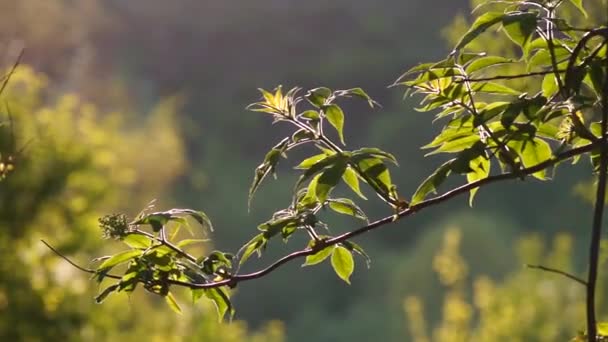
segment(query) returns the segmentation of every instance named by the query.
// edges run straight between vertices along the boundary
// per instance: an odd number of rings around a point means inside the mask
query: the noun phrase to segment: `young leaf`
[[[387,152],[381,150],[377,148],[362,148],[355,151],[353,151],[353,157],[362,158],[372,157],[376,157],[389,160],[395,164],[395,165],[399,165],[395,157],[391,154]]]
[[[354,95],[362,98],[365,99],[373,109],[374,105],[379,106],[379,104],[375,101],[361,88],[357,87],[358,88],[353,88],[345,90],[337,91],[337,93],[341,96],[345,96]]]
[[[218,320],[221,322],[228,311],[231,319],[234,314],[234,309],[230,301],[229,296],[226,290],[222,287],[215,288],[205,289],[205,296],[212,300],[216,307],[218,315]]]
[[[326,157],[328,156],[322,152],[321,154],[315,155],[311,157],[304,159],[300,164],[295,167],[297,169],[309,169],[310,167]]]
[[[552,156],[552,151],[550,145],[545,141],[535,137],[533,140],[528,140],[520,141],[514,140],[508,143],[508,146],[514,149],[520,156],[522,163],[525,167],[532,167],[551,158]],[[544,181],[547,170],[542,170],[533,174],[534,177]]]
[[[362,247],[355,243],[351,241],[345,241],[340,244],[349,250],[353,251],[362,256],[365,260],[367,267],[370,268],[371,260],[371,259],[368,254],[364,251]]]
[[[490,82],[479,82],[481,83],[476,83],[472,85],[471,89],[475,92],[479,92],[495,94],[500,94],[520,96],[521,92],[498,83]]]
[[[239,265],[241,265],[255,252],[257,252],[259,257],[261,254],[261,250],[265,247],[267,243],[267,239],[265,238],[263,233],[257,235],[253,238],[241,248],[237,254],[241,254],[239,261]]]
[[[522,12],[520,13],[515,13],[508,15],[503,18],[503,27],[511,40],[523,48],[528,44],[533,33],[535,32],[537,24],[537,14],[532,12]]]
[[[483,69],[494,66],[507,63],[512,63],[514,60],[499,56],[487,56],[476,59],[472,62],[466,67],[466,73],[470,74]]]
[[[309,90],[305,97],[311,104],[318,108],[319,108],[325,105],[327,100],[331,95],[332,93],[330,89],[325,87],[321,87]]]
[[[470,161],[469,166],[472,171],[467,174],[467,182],[470,183],[489,177],[490,167],[490,160],[481,154],[480,156]],[[469,204],[472,208],[474,198],[479,188],[478,187],[470,190]]]
[[[367,217],[363,211],[351,200],[347,198],[336,198],[334,199],[328,199],[329,204],[328,205],[332,210],[338,213],[348,215],[366,221],[368,221]]]
[[[456,158],[448,161],[443,164],[420,185],[414,194],[412,198],[411,204],[414,205],[424,200],[429,193],[436,193],[436,189],[444,182],[447,177],[451,172],[452,165],[456,159]]]
[[[344,247],[340,246],[336,246],[333,251],[331,258],[331,263],[334,270],[337,275],[343,280],[350,285],[350,277],[354,270],[354,260],[352,254],[349,250]]]
[[[171,292],[170,292],[165,296],[165,300],[168,306],[176,313],[181,315],[182,313],[182,311],[179,305],[175,299]]]
[[[304,263],[301,267],[315,265],[320,263],[325,260],[325,259],[331,255],[335,247],[333,246],[328,246],[318,251],[317,253],[310,255],[307,256]]]
[[[325,201],[333,189],[338,183],[345,171],[347,164],[343,162],[337,163],[323,172],[317,181],[317,185],[315,191],[317,199],[321,203],[325,202]]]
[[[117,265],[125,262],[142,255],[143,251],[139,249],[130,249],[116,254],[112,256],[108,259],[103,262],[97,269],[97,271],[107,270]]]
[[[117,290],[119,285],[117,284],[113,284],[115,285],[112,285],[103,290],[99,295],[95,297],[95,302],[98,304],[102,303],[108,295]]]
[[[383,159],[372,157],[366,157],[364,158],[353,158],[365,176],[367,181],[372,183],[374,189],[382,199],[386,200],[387,197],[393,200],[397,200],[395,191],[395,187],[392,183],[389,171],[387,167],[382,160]]]
[[[548,97],[548,98],[558,91],[558,86],[554,74],[548,74],[543,78],[542,87],[542,92],[543,96]]]
[[[325,115],[329,123],[335,128],[338,133],[341,142],[344,146],[343,125],[344,127],[344,114],[341,108],[334,104],[330,104],[332,105],[327,106],[324,110]]]
[[[130,247],[133,248],[145,249],[150,247],[152,243],[152,241],[147,237],[143,235],[130,233],[122,241]]]
[[[342,177],[343,181],[360,197],[365,200],[367,200],[367,199],[362,193],[360,189],[359,179],[358,178],[357,173],[349,166],[348,165]]]
[[[586,18],[589,16],[583,6],[583,0],[570,0],[570,1],[581,13]]]
[[[335,164],[339,162],[343,162],[346,159],[344,153],[334,153],[336,154],[329,155],[310,166],[298,180],[295,187],[296,191],[301,186],[303,182],[304,182],[311,177],[322,170]]]
[[[177,247],[182,248],[195,244],[204,243],[204,242],[208,242],[211,240],[207,239],[185,239],[183,240],[182,240],[177,243]]]

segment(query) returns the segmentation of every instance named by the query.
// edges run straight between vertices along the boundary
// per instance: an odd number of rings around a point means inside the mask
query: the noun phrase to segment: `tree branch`
[[[459,195],[467,193],[471,190],[488,184],[506,180],[521,178],[522,175],[529,175],[554,165],[564,160],[589,152],[600,144],[599,140],[561,153],[543,162],[531,167],[508,173],[493,176],[460,186],[440,195],[411,206],[401,211],[396,215],[391,215],[354,230],[326,240],[321,240],[311,248],[306,248],[284,256],[265,268],[255,272],[244,274],[235,274],[224,280],[206,283],[194,283],[175,280],[167,280],[170,284],[194,289],[215,288],[225,286],[234,287],[239,283],[263,277],[290,261],[315,254],[325,248],[333,246],[368,232],[379,228],[411,215],[426,208],[439,204]],[[96,271],[80,266],[60,253],[43,240],[42,242],[56,254],[78,269],[88,273],[96,274]],[[106,275],[107,278],[122,279],[118,275]]]
[[[315,245],[315,248],[307,248],[287,255],[279,259],[264,269],[254,272],[240,275],[236,274],[229,279],[216,282],[201,284],[182,282],[171,282],[174,284],[192,288],[211,288],[225,286],[234,286],[238,283],[255,279],[260,278],[272,272],[289,261],[315,254],[323,248],[335,245],[386,225],[411,215],[426,208],[439,204],[459,195],[467,193],[472,189],[496,182],[512,179],[517,179],[524,175],[529,175],[554,165],[564,160],[589,152],[600,143],[597,141],[559,154],[550,159],[531,167],[508,173],[493,176],[460,186],[443,194],[411,206],[401,211],[397,214],[397,218],[393,215],[382,218],[367,225],[327,240],[321,240],[324,242]]]
[[[592,231],[590,243],[589,266],[587,285],[586,308],[587,320],[588,342],[594,342],[597,340],[597,334],[595,308],[595,294],[597,278],[602,225],[606,190],[606,186],[608,167],[608,147],[606,146],[608,126],[608,73],[604,79],[601,101],[602,110],[601,133],[600,156],[600,160],[598,181],[593,219]]]

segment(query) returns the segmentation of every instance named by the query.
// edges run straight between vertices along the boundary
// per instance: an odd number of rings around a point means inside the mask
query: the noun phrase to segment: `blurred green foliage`
[[[522,267],[507,274],[504,279],[498,282],[485,275],[470,276],[468,259],[462,257],[462,230],[456,226],[452,226],[443,232],[443,245],[437,250],[433,260],[433,267],[441,283],[445,288],[443,302],[440,306],[442,312],[440,321],[429,321],[424,318],[429,305],[415,295],[409,296],[402,302],[406,316],[412,342],[445,341],[449,342],[480,341],[565,341],[573,339],[578,331],[584,331],[585,311],[585,295],[584,286],[560,275]],[[521,264],[542,265],[569,272],[574,272],[572,235],[564,234],[557,234],[548,248],[543,238],[538,235],[533,235],[522,238],[516,244],[517,259]],[[604,271],[600,284],[600,309],[605,299],[607,277]],[[605,317],[606,311],[600,310]],[[602,267],[606,267],[605,260]]]
[[[11,117],[15,141],[8,139],[4,143],[24,150],[16,156],[13,172],[0,185],[0,307],[0,339],[9,341],[70,340],[130,340],[142,335],[154,340],[165,341],[194,339],[212,335],[220,329],[212,307],[188,307],[188,318],[166,315],[164,303],[154,298],[136,295],[109,301],[109,305],[97,306],[91,300],[94,290],[90,287],[87,276],[55,256],[39,240],[45,238],[65,253],[83,256],[100,249],[97,218],[103,213],[117,208],[135,210],[134,205],[161,194],[183,171],[186,164],[181,136],[174,123],[179,104],[176,99],[168,99],[161,102],[146,115],[112,112],[105,113],[73,94],[53,95],[46,77],[26,66],[21,66],[11,79],[0,100],[5,105],[4,112]],[[264,340],[281,341],[282,325],[272,324],[255,334],[249,334],[243,322],[221,327],[223,341]],[[12,146],[1,146],[5,150]]]

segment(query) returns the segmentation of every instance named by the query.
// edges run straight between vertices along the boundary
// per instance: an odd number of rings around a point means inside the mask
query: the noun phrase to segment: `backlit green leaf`
[[[479,82],[481,83],[476,83],[471,86],[473,92],[479,92],[495,94],[516,95],[516,96],[521,94],[521,92],[498,83],[490,82]]]
[[[132,234],[134,233],[127,235],[122,241],[130,247],[134,248],[145,249],[150,247],[152,243],[152,241],[147,237],[143,235],[139,234]]]
[[[360,197],[364,199],[367,199],[362,193],[360,189],[360,185],[358,177],[356,172],[349,166],[348,165],[342,177],[343,181]]]
[[[168,306],[176,313],[181,315],[182,313],[182,311],[179,305],[175,299],[171,292],[170,292],[165,296],[165,300]]]
[[[341,142],[344,144],[343,128],[344,124],[344,114],[341,108],[334,104],[325,107],[324,112],[327,119],[330,124],[335,128],[338,133]]]
[[[112,268],[112,267],[130,260],[143,254],[143,250],[137,249],[125,250],[127,251],[120,252],[112,256],[106,260],[99,266],[97,270],[99,271]]]
[[[334,270],[337,275],[343,280],[350,285],[350,277],[354,270],[354,260],[351,252],[347,248],[340,246],[334,248],[331,258],[331,263]]]
[[[537,14],[532,12],[522,12],[520,13],[516,13],[504,17],[503,22],[503,27],[511,40],[523,48],[528,44],[533,33],[535,32],[537,24]]]
[[[503,18],[506,14],[499,12],[487,12],[476,19],[469,29],[461,38],[454,48],[454,51],[460,50],[489,28],[494,25],[501,22]]]
[[[370,267],[371,263],[371,259],[368,254],[364,251],[362,247],[355,243],[351,241],[345,241],[339,244],[343,246],[346,248],[351,251],[353,251],[362,256],[364,259],[368,268]]]
[[[570,1],[584,16],[586,19],[588,16],[588,15],[583,5],[583,0],[570,0]]]
[[[99,295],[95,297],[95,302],[98,303],[98,304],[103,302],[108,295],[117,290],[119,285],[117,284],[113,284],[115,285],[112,285],[103,290]]]
[[[177,247],[182,248],[192,245],[197,244],[208,242],[211,241],[208,239],[186,239],[182,240],[177,243]]]
[[[319,108],[326,104],[327,99],[331,96],[332,93],[330,89],[325,87],[320,87],[313,89],[309,90],[305,97],[310,103]]]
[[[316,253],[312,255],[307,256],[304,263],[301,267],[315,265],[320,263],[324,261],[325,259],[331,255],[335,247],[333,246],[329,246],[324,248]]]
[[[466,72],[470,74],[483,69],[494,66],[507,63],[512,63],[514,60],[499,56],[485,56],[487,57],[482,57],[475,60],[469,64],[466,68]]]
[[[470,161],[469,166],[472,171],[467,174],[467,182],[471,183],[488,177],[490,172],[490,160],[482,155]],[[469,204],[472,208],[474,198],[479,188],[477,187],[470,190]]]
[[[230,313],[230,320],[234,314],[234,309],[230,301],[228,293],[222,286],[217,288],[205,289],[205,296],[213,301],[216,307],[218,315],[218,320],[221,322],[227,313]]]
[[[315,155],[311,157],[304,159],[300,164],[295,167],[297,169],[309,169],[310,167],[326,157],[328,156],[322,152],[321,154]]]
[[[509,142],[508,146],[514,149],[519,155],[523,164],[526,168],[534,166],[551,158],[552,156],[552,151],[550,146],[546,141],[536,138],[532,140],[514,141]],[[533,174],[534,177],[543,180],[545,180],[546,170],[542,170]]]
[[[337,198],[333,199],[328,199],[329,207],[334,211],[338,213],[347,215],[351,216],[367,221],[367,217],[363,211],[351,200],[347,198]]]
[[[411,204],[414,205],[418,203],[423,201],[429,193],[436,193],[436,189],[444,182],[447,177],[451,172],[452,163],[457,159],[451,159],[443,164],[420,185],[414,194],[412,198]]]
[[[322,203],[326,200],[333,189],[338,183],[345,171],[347,164],[342,162],[343,163],[337,163],[323,172],[317,181],[316,192],[316,196],[318,200]]]

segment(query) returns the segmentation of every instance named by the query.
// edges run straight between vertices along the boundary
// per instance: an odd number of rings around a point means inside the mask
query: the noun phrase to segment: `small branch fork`
[[[311,248],[306,248],[284,256],[265,268],[255,272],[244,274],[235,274],[226,279],[217,282],[197,283],[169,280],[169,284],[195,289],[205,289],[225,286],[234,287],[239,283],[263,277],[267,275],[290,261],[312,255],[327,247],[341,243],[370,231],[378,229],[398,220],[410,216],[419,211],[446,201],[454,197],[467,193],[471,190],[492,183],[513,179],[519,179],[523,175],[529,175],[552,166],[562,161],[591,151],[599,145],[601,141],[594,141],[589,144],[578,147],[559,154],[550,159],[531,167],[516,171],[493,176],[460,186],[442,194],[419,203],[402,210],[396,215],[391,215],[373,222],[367,225],[343,234],[326,240],[321,240]],[[93,274],[97,274],[95,270],[83,267],[74,262],[51,246],[43,240],[44,244],[56,254],[81,271]],[[121,279],[119,275],[105,274],[106,278]]]

